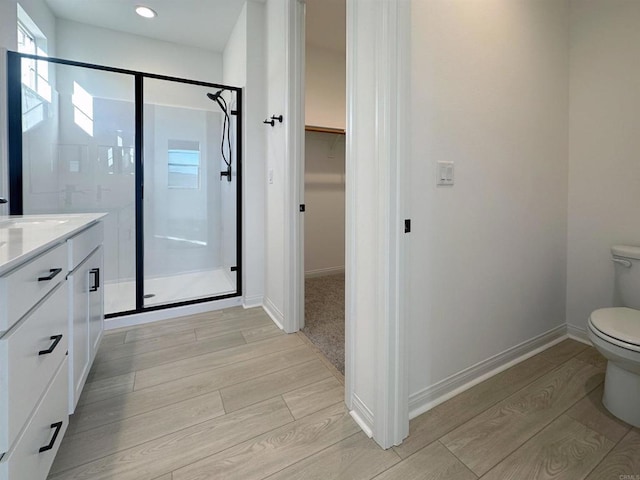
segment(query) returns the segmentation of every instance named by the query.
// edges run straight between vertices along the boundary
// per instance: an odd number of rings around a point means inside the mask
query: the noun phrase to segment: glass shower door
[[[105,310],[107,314],[135,310],[136,249],[135,204],[135,128],[134,77],[130,75],[50,62],[23,58],[21,62],[22,186],[23,214],[95,213],[109,213],[104,221],[105,241],[105,263],[110,267],[105,270]],[[38,77],[35,85],[25,73],[32,69],[35,64],[48,74]]]
[[[144,78],[144,215],[144,307],[167,304],[186,303],[201,299],[237,295],[237,189],[236,148],[236,118],[231,112],[235,103],[235,92],[219,92],[211,88],[175,81]]]
[[[241,212],[240,161],[241,88],[206,83],[71,61],[7,52],[10,204],[11,214],[105,213],[105,310],[109,317],[241,295],[240,216]],[[37,67],[38,75],[29,75]]]

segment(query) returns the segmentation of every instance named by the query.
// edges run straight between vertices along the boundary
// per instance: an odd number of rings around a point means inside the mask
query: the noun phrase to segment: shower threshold
[[[145,306],[163,305],[208,297],[230,294],[235,292],[236,288],[228,272],[228,268],[220,268],[203,271],[186,273],[182,274],[150,278],[145,280],[145,290],[150,293],[145,294]],[[115,283],[106,283],[105,288],[105,313],[112,314],[135,309],[135,298],[136,288],[134,280]]]

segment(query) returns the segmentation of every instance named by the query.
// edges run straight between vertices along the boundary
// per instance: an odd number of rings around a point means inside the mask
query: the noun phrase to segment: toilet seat
[[[589,319],[589,325],[594,333],[604,340],[630,350],[640,352],[640,310],[623,307],[607,308],[597,310],[592,313]]]

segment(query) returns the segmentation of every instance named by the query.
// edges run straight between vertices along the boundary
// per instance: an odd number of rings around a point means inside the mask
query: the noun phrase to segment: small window
[[[47,39],[30,17],[26,13],[18,4],[17,41],[18,51],[22,53],[47,57]],[[52,91],[49,81],[49,65],[47,61],[22,58],[22,83],[41,98],[50,104],[52,97]]]
[[[187,141],[169,141],[168,158],[168,188],[198,189],[200,186],[200,147],[199,142]]]

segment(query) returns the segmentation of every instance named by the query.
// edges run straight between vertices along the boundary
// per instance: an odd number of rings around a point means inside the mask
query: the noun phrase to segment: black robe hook
[[[275,116],[277,115],[272,115],[270,119],[266,119],[262,122],[265,124],[268,124],[272,126],[273,127],[275,126],[275,122],[278,121],[279,123],[283,123],[283,115]]]

